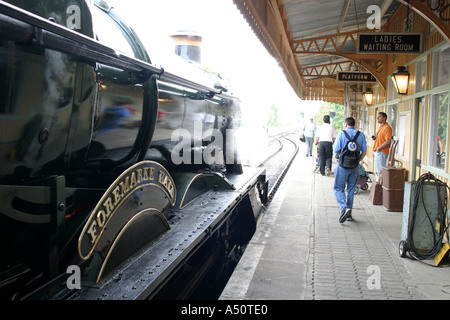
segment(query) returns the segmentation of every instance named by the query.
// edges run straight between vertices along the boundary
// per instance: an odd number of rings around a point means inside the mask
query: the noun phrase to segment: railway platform
[[[374,206],[369,201],[370,191],[360,191],[355,197],[353,216],[354,220],[339,224],[339,209],[333,193],[334,176],[322,176],[313,172],[315,159],[304,155],[301,148],[274,197],[266,209],[254,235],[243,256],[221,295],[220,300],[431,300],[450,299],[450,268],[439,268],[431,266],[434,260],[422,262],[408,258],[401,258],[398,252],[402,223],[402,212],[388,212],[381,206]]]

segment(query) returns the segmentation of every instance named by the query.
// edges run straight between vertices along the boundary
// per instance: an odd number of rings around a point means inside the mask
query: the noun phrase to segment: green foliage
[[[446,142],[447,133],[448,117],[448,108],[449,104],[448,99],[448,94],[443,94],[445,95],[440,95],[440,106],[438,122],[438,134],[443,142]]]
[[[336,114],[334,118],[332,120],[332,124],[335,128],[337,133],[341,131],[343,126],[344,116],[344,106],[339,104],[334,103],[324,102],[318,112],[316,113],[314,121],[317,125],[321,125],[323,122],[323,117],[326,115],[330,115],[331,109],[333,106],[333,110]]]
[[[279,108],[275,105],[271,105],[270,110],[269,118],[267,124],[268,127],[277,127],[282,126],[282,122],[281,120]]]

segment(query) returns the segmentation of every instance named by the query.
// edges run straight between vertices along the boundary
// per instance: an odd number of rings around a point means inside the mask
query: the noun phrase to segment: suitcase
[[[404,189],[405,188],[399,189],[390,189],[386,188],[383,184],[382,191],[382,196],[383,208],[387,210],[388,211],[392,211],[401,212],[403,211]]]
[[[378,182],[373,182],[371,186],[369,201],[374,205],[382,205],[383,203],[383,196],[382,185]]]
[[[399,167],[389,166],[385,166],[382,170],[382,175],[383,179],[382,184],[382,195],[383,207],[388,211],[396,211],[400,212],[403,211],[404,186],[405,182],[405,175],[406,171],[405,168]]]
[[[387,166],[386,166],[382,168],[382,175],[383,179],[382,184],[385,188],[390,189],[404,189],[405,177],[406,169],[401,167]]]

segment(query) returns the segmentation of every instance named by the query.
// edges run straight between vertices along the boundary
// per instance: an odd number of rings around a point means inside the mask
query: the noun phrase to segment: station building
[[[395,152],[395,164],[406,169],[406,181],[413,181],[428,171],[446,183],[450,178],[450,166],[447,160],[449,135],[450,47],[450,1],[422,1],[418,0],[398,1],[355,1],[345,0],[319,2],[315,1],[251,0],[233,0],[268,51],[277,59],[284,70],[287,78],[299,97],[306,100],[320,100],[344,104],[346,116],[353,116],[357,121],[357,127],[369,137],[375,134],[378,127],[376,118],[379,111],[388,114],[388,122],[393,129],[394,140],[398,142]],[[368,138],[368,154],[365,160],[366,169],[374,171],[372,146],[374,141]],[[394,80],[401,74],[407,75],[407,84],[400,93]],[[361,80],[361,75],[370,76]],[[366,100],[365,93],[371,95]]]

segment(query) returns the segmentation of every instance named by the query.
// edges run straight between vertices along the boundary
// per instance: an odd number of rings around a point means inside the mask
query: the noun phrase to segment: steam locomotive
[[[0,3],[0,145],[0,299],[121,299],[188,298],[214,264],[224,265],[239,252],[254,232],[256,220],[267,197],[267,183],[264,169],[241,167],[235,133],[239,125],[239,100],[217,83],[217,79],[198,69],[193,63],[185,63],[202,76],[191,80],[151,64],[148,53],[136,34],[105,1],[95,0],[7,0]]]

